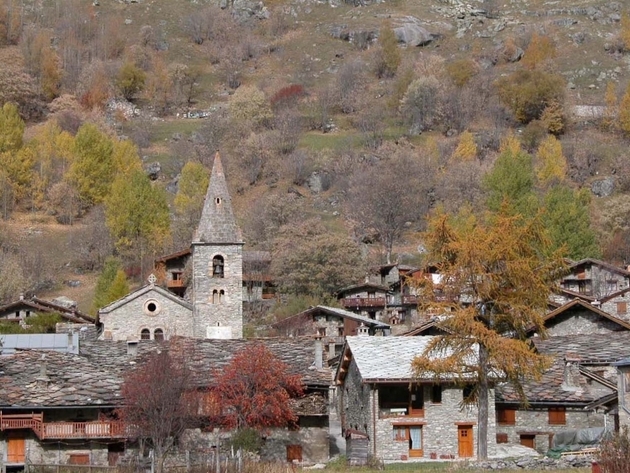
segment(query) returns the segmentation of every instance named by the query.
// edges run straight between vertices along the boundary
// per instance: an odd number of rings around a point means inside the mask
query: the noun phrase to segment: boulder
[[[150,179],[150,180],[154,181],[158,179],[161,171],[161,166],[159,162],[153,162],[145,166],[145,171]]]
[[[610,177],[606,177],[608,178],[601,179],[593,182],[591,186],[591,192],[595,195],[599,197],[606,197],[611,195],[614,191],[614,180]]]
[[[406,23],[401,26],[394,28],[394,32],[399,42],[406,44],[408,46],[423,46],[428,44],[434,40],[434,36],[423,27],[413,23]]]

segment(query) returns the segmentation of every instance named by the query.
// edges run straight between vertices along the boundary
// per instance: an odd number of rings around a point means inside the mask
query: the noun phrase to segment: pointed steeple
[[[193,244],[214,243],[222,244],[229,243],[242,244],[242,235],[235,218],[232,209],[231,202],[219,153],[217,151],[214,161],[211,176],[199,225],[195,234]]]

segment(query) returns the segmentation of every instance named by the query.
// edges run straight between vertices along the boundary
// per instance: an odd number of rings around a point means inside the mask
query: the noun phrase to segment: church
[[[191,245],[191,281],[186,299],[157,285],[157,278],[152,274],[148,279],[148,284],[138,289],[100,309],[98,313],[102,331],[101,338],[109,340],[135,340],[144,339],[163,340],[175,336],[218,339],[237,339],[243,337],[242,287],[243,273],[243,238],[235,219],[219,152],[215,159],[200,221]]]

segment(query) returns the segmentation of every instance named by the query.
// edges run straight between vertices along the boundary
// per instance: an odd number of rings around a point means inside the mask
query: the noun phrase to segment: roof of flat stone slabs
[[[211,175],[199,224],[194,236],[193,244],[212,244],[216,243],[223,244],[242,244],[242,235],[233,213],[230,197],[219,153],[217,152],[215,156]]]
[[[544,353],[564,354],[570,353],[574,356],[579,358],[581,364],[609,364],[617,361],[630,355],[630,332],[626,331],[619,332],[599,333],[547,337],[547,339],[543,339],[535,337],[532,339],[537,349]]]
[[[363,382],[374,381],[412,380],[417,379],[436,379],[432,373],[427,373],[418,377],[414,375],[411,364],[415,357],[421,355],[433,338],[429,336],[412,337],[348,336],[346,340],[346,347],[350,352],[358,368]],[[442,375],[440,379],[448,379],[448,375]]]
[[[121,400],[120,391],[122,378],[118,375],[100,367],[81,356],[50,351],[25,350],[16,352],[12,355],[0,356],[0,406],[23,407],[39,407],[96,406],[119,405]]]
[[[150,340],[140,340],[137,344],[137,355],[129,354],[126,341],[106,341],[100,340],[83,342],[80,346],[80,354],[94,363],[113,372],[122,374],[140,364],[153,351],[164,349],[183,354],[184,359],[194,372],[196,385],[209,386],[213,384],[215,379],[215,371],[225,367],[237,353],[256,343],[264,344],[278,359],[287,364],[291,373],[300,375],[305,385],[320,386],[329,386],[332,382],[332,373],[322,357],[322,369],[315,369],[315,339],[306,337],[293,339],[277,338],[221,340],[217,339],[199,339],[180,337],[173,337],[170,341],[158,342]]]

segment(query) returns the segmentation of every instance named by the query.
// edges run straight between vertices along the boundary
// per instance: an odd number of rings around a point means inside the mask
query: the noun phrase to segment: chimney
[[[45,359],[47,355],[43,355],[40,359],[40,370],[39,374],[36,378],[36,382],[38,387],[43,388],[47,388],[51,379],[47,375],[47,369]]]
[[[20,301],[24,300],[24,293],[20,293],[19,298],[19,300],[22,300]]]
[[[319,370],[323,369],[323,346],[321,337],[319,335],[315,337],[315,341],[314,356],[315,356],[314,363],[315,368]]]
[[[328,359],[331,359],[335,357],[336,353],[336,344],[335,342],[331,342],[329,343],[328,352]]]
[[[68,352],[73,352],[74,350],[74,342],[73,337],[74,339],[74,334],[72,330],[71,329],[68,333],[67,331],[67,340]]]
[[[564,356],[564,367],[562,389],[565,391],[577,391],[581,389],[580,382],[580,376],[579,367],[581,359],[577,354],[568,352]]]
[[[362,323],[361,324],[357,330],[357,336],[369,336],[369,328],[367,327]]]
[[[138,352],[138,342],[137,340],[133,340],[131,341],[127,341],[127,353],[128,355],[133,357],[137,356]]]

